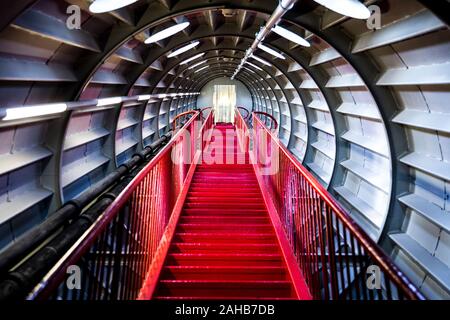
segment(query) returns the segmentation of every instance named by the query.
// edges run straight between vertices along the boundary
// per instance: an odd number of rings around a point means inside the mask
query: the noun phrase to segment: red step
[[[251,164],[203,164],[198,165],[190,186],[176,230],[162,269],[157,287],[153,295],[154,299],[262,299],[292,299],[296,297],[290,277],[273,227]],[[218,125],[213,133],[213,140],[223,144],[221,150],[214,150],[213,155],[221,161],[229,158],[238,159],[243,155],[238,145],[233,125]],[[247,161],[249,154],[244,154]]]

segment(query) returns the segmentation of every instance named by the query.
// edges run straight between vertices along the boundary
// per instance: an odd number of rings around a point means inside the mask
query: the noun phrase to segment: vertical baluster
[[[344,289],[347,293],[350,300],[353,300],[353,295],[351,291],[351,271],[350,267],[351,265],[349,254],[349,240],[347,234],[348,236],[348,230],[343,224],[342,226],[343,234],[344,246],[345,262],[345,266],[347,278],[347,285]],[[337,220],[340,221],[340,219]]]

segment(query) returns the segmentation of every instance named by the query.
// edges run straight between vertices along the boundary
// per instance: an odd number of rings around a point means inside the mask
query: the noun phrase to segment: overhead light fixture
[[[194,69],[199,66],[207,62],[207,60],[203,60],[205,61],[200,61],[202,62],[197,63],[194,65],[188,68],[190,70]]]
[[[59,103],[55,104],[48,104],[32,106],[9,108],[6,109],[6,116],[1,120],[7,121],[11,120],[15,120],[33,117],[49,115],[63,112],[67,110],[67,104],[63,103]]]
[[[169,58],[171,58],[179,55],[192,49],[198,45],[199,45],[200,42],[198,41],[196,41],[179,49],[175,51],[174,51],[167,56]]]
[[[244,62],[251,66],[260,71],[263,71],[263,69],[256,65],[248,61]]]
[[[338,0],[340,1],[332,0],[313,0],[316,2],[325,7],[342,15],[358,19],[368,19],[371,15],[370,11],[364,4],[357,0]]]
[[[255,71],[247,67],[242,67],[246,70],[247,70],[252,73],[255,74]]]
[[[253,55],[249,56],[254,59],[267,66],[270,66],[271,68],[272,64],[265,60],[257,56]]]
[[[204,55],[205,55],[205,53],[201,53],[199,54],[198,54],[180,63],[180,65],[184,65],[189,63],[190,62],[195,60]]]
[[[138,101],[143,101],[150,100],[151,96],[152,95],[139,95],[138,97]]]
[[[161,99],[167,98],[168,95],[166,94],[157,94],[156,97],[159,98],[163,98]]]
[[[139,0],[95,0],[89,7],[89,11],[93,13],[104,13],[116,10],[125,7],[134,3],[138,1]]]
[[[97,101],[97,105],[98,107],[105,106],[113,105],[118,104],[122,102],[122,97],[111,97],[113,98],[108,98],[98,99]]]
[[[264,51],[276,57],[284,60],[285,58],[282,54],[266,46],[261,43],[259,45],[258,43],[258,48],[259,48]]]
[[[165,29],[161,31],[154,34],[144,41],[146,43],[144,44],[149,44],[154,43],[167,38],[177,33],[182,31],[187,28],[190,24],[190,22],[182,22],[184,23],[177,24],[171,27]]]
[[[205,66],[195,71],[194,73],[197,73],[204,70],[208,68],[210,66]]]
[[[303,38],[297,34],[291,31],[279,26],[276,26],[271,30],[286,39],[304,47],[310,47],[310,43]]]

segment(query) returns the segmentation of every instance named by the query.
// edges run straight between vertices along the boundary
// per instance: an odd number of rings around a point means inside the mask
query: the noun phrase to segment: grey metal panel
[[[449,289],[450,287],[450,269],[445,264],[441,262],[433,256],[410,237],[406,234],[402,233],[390,234],[391,239],[403,250],[407,253],[410,258],[416,261],[427,270],[428,273],[437,281],[446,288]]]
[[[53,40],[73,46],[78,47],[95,52],[101,52],[101,48],[94,37],[86,31],[76,29],[72,30],[67,28],[65,22],[57,19],[40,11],[34,10],[28,10],[15,20],[13,26],[32,33],[39,36],[46,37]]]
[[[50,65],[42,63],[21,59],[0,57],[0,80],[7,81],[30,81],[53,82],[76,82],[78,80],[73,70],[66,66],[54,64]]]
[[[355,53],[402,41],[428,33],[444,27],[446,26],[434,14],[427,10],[424,10],[414,15],[407,17],[404,19],[393,23],[379,30],[366,33],[361,36],[355,41],[352,52]]]

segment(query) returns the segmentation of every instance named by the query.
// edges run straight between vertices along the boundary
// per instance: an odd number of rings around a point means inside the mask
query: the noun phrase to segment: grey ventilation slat
[[[74,134],[67,137],[64,143],[64,150],[68,150],[97,140],[101,139],[109,134],[109,131],[103,128],[96,128],[96,129]]]
[[[334,136],[334,128],[332,123],[328,123],[321,121],[319,121],[312,124],[312,127],[319,130],[331,135]]]
[[[155,60],[149,67],[151,69],[157,70],[159,71],[163,71],[164,69],[164,68],[159,60]]]
[[[321,51],[313,55],[309,64],[310,66],[314,66],[328,62],[335,60],[341,57],[341,56],[335,49],[331,47],[323,51]]]
[[[325,102],[317,100],[313,100],[310,104],[307,105],[307,107],[313,109],[326,112],[330,112],[329,111],[327,104]]]
[[[130,127],[137,125],[139,122],[139,121],[134,119],[128,118],[123,118],[125,119],[120,119],[117,128],[118,131],[123,130]]]
[[[288,72],[294,72],[298,71],[303,70],[303,67],[299,64],[296,62],[294,62],[289,65]]]
[[[86,31],[74,29],[72,30],[68,29],[65,22],[57,19],[42,12],[35,10],[27,10],[16,19],[12,26],[42,37],[48,38],[65,44],[95,52],[102,52],[95,38]]]
[[[294,120],[302,123],[307,124],[307,122],[306,115],[301,114],[297,115],[295,118],[294,116]]]
[[[441,20],[435,16],[430,10],[425,10],[402,20],[400,20],[374,32],[368,32],[357,39],[353,48],[352,53],[356,53],[402,41],[422,35],[439,29],[445,27]]]
[[[318,141],[313,143],[312,142],[311,146],[323,154],[327,157],[332,160],[334,160],[335,154],[334,148],[330,148],[329,144],[324,142]]]
[[[450,181],[450,163],[443,162],[417,153],[412,153],[405,156],[400,159],[401,162],[415,168],[433,175],[448,181]]]
[[[84,176],[99,168],[105,164],[109,162],[109,159],[102,155],[95,154],[97,155],[92,155],[82,159],[78,165],[68,170],[68,169],[63,167],[62,184],[63,188],[64,188],[75,182]]]
[[[132,148],[138,144],[138,141],[131,137],[126,137],[128,138],[122,139],[116,142],[116,155],[119,155]]]
[[[421,111],[413,110],[404,110],[394,117],[393,122],[401,124],[435,131],[435,130],[443,132],[450,133],[450,115],[441,113],[430,113]]]
[[[333,189],[348,202],[351,206],[357,210],[372,224],[378,229],[381,228],[384,218],[383,216],[368,204],[345,187],[341,186]]]
[[[311,162],[312,163],[306,163],[306,164],[324,184],[329,178],[329,172],[328,174],[325,170],[315,163]]]
[[[78,80],[73,70],[63,65],[52,64],[48,64],[21,59],[1,57],[0,60],[0,80],[13,81],[29,81],[52,82],[76,82]]]
[[[377,85],[383,86],[416,85],[428,85],[450,84],[450,62],[423,66],[412,67],[408,69],[392,69],[385,71],[377,82]]]
[[[300,84],[300,88],[305,89],[318,89],[318,87],[314,80],[308,79],[306,80],[305,80]]]
[[[143,64],[143,62],[142,58],[139,53],[129,48],[125,47],[120,47],[115,53],[115,55],[124,60],[138,64]]]
[[[360,135],[352,131],[348,131],[342,135],[342,138],[348,141],[367,149],[384,156],[389,158],[389,151],[386,145],[382,144],[380,144],[380,141],[385,141],[380,139]]]
[[[132,14],[127,7],[123,7],[110,12],[109,13],[110,15],[123,22],[131,26],[134,25],[134,19]]]
[[[303,142],[307,142],[305,137],[300,134],[302,133],[297,132],[293,132],[293,135],[297,138],[303,141]]]
[[[384,175],[374,172],[371,170],[362,166],[359,162],[351,160],[347,160],[340,163],[342,166],[356,175],[370,184],[386,193],[388,193],[390,189],[390,182]]]
[[[6,201],[0,204],[0,225],[14,217],[44,200],[51,196],[52,196],[53,192],[43,189],[33,189],[21,193],[19,197],[16,198],[11,201]]]
[[[380,116],[378,111],[376,107],[372,105],[366,104],[343,103],[338,107],[337,111],[340,113],[348,115],[353,116],[361,117],[376,120],[380,120]]]
[[[156,132],[156,131],[148,127],[146,127],[145,129],[144,127],[143,134],[143,139],[145,139],[155,134]]]
[[[450,232],[450,212],[444,210],[439,207],[431,202],[415,194],[410,194],[400,197],[399,201],[415,211],[433,223],[441,228],[443,228],[446,232]]]
[[[295,88],[291,82],[289,81],[284,87],[284,89],[289,90],[295,90]]]
[[[143,87],[151,87],[151,84],[148,79],[143,78],[139,78],[135,84],[134,85],[134,86]]]
[[[94,75],[91,80],[91,83],[100,84],[106,84],[117,85],[126,84],[128,83],[126,79],[123,75],[107,70],[98,70]]]
[[[300,105],[298,106],[303,106],[302,100],[297,96],[296,96],[290,101],[291,104]]]
[[[0,164],[1,162],[0,171],[0,176],[7,173],[21,168],[39,161],[52,156],[52,152],[44,147],[39,146],[10,154],[4,155],[0,155]]]
[[[334,88],[353,87],[358,87],[365,86],[363,81],[361,79],[357,74],[344,74],[346,75],[333,76],[330,78],[326,84],[327,89],[328,88]]]
[[[435,257],[433,256],[424,248],[408,235],[404,233],[397,233],[389,235],[392,240],[414,261],[420,265],[424,269],[425,269],[430,276],[446,288],[450,288],[450,270],[445,264]]]

